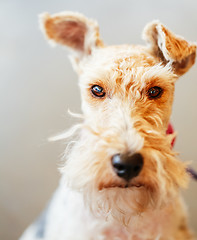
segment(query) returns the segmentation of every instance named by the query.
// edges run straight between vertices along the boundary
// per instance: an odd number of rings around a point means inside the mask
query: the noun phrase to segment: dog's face
[[[64,169],[66,177],[73,188],[83,191],[86,200],[94,211],[108,214],[125,223],[130,215],[148,210],[152,208],[160,208],[175,197],[180,187],[184,187],[187,182],[186,166],[183,162],[179,161],[171,148],[171,137],[166,135],[166,131],[171,113],[174,91],[174,84],[178,77],[188,71],[195,61],[196,46],[173,34],[159,22],[153,22],[147,25],[143,33],[144,38],[150,46],[134,46],[130,45],[114,46],[105,46],[100,38],[97,23],[78,14],[68,12],[52,16],[42,14],[42,26],[48,39],[52,42],[56,42],[69,47],[73,50],[73,63],[79,75],[79,82],[82,98],[82,107],[84,118],[79,138],[71,150]]]

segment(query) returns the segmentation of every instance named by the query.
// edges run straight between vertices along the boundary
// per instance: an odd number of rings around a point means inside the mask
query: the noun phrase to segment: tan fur
[[[181,75],[188,71],[190,67],[194,64],[196,55],[196,44],[192,43],[190,43],[183,38],[174,34],[170,31],[162,24],[158,21],[153,21],[152,23],[148,24],[147,25],[144,30],[143,34],[143,38],[150,43],[152,51],[156,56],[161,58],[164,62],[170,61],[176,73],[176,74]]]
[[[67,46],[75,49],[75,50],[83,52],[87,54],[91,54],[91,48],[95,46],[102,46],[103,44],[99,36],[99,32],[98,25],[95,21],[88,19],[79,13],[75,13],[63,12],[63,13],[55,15],[52,18],[48,13],[44,13],[40,16],[42,17],[44,26],[43,27],[46,32],[46,36],[55,43],[56,42],[63,45],[67,45]],[[89,42],[89,39],[94,39],[94,42]],[[88,38],[84,36],[90,37]]]
[[[186,214],[179,193],[180,188],[187,186],[188,178],[186,171],[186,164],[179,160],[176,153],[171,148],[171,138],[165,134],[170,118],[174,94],[174,86],[178,76],[188,71],[195,61],[196,45],[188,42],[182,38],[175,35],[159,22],[155,21],[147,25],[143,33],[143,38],[149,42],[148,46],[123,45],[119,46],[104,46],[100,38],[97,23],[79,14],[68,12],[51,16],[47,14],[42,15],[43,20],[42,27],[48,39],[66,46],[75,51],[73,57],[79,77],[79,83],[81,91],[83,115],[84,119],[80,127],[78,137],[76,142],[68,153],[66,163],[62,171],[67,185],[77,191],[82,192],[87,206],[95,216],[104,217],[107,223],[113,222],[118,226],[115,231],[109,224],[102,232],[108,240],[118,236],[122,239],[143,240],[190,240],[194,239],[188,228]],[[124,180],[118,177],[113,170],[111,164],[111,158],[115,153],[140,152],[144,158],[144,165],[140,174],[130,181],[128,189]],[[150,87],[158,86],[164,90],[161,97],[157,99],[149,99],[147,93]],[[102,99],[94,97],[91,92],[92,85],[99,85],[105,90],[106,94]]]

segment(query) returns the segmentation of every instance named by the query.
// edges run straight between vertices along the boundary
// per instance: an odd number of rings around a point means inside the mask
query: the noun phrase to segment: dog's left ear
[[[103,46],[103,43],[99,36],[99,28],[97,22],[93,20],[87,18],[81,14],[73,12],[64,12],[50,16],[47,12],[40,15],[41,27],[45,34],[47,38],[52,44],[57,43],[66,46],[75,52],[78,59],[79,60],[85,56],[89,56],[94,48]]]
[[[172,67],[177,75],[181,75],[187,72],[194,63],[195,61],[196,53],[196,49],[197,45],[195,43],[191,43],[187,41],[181,37],[174,34],[170,31],[162,24],[158,21],[153,21],[146,26],[143,32],[143,39],[147,41],[150,45],[151,50],[153,54],[157,57],[165,64],[169,63]]]

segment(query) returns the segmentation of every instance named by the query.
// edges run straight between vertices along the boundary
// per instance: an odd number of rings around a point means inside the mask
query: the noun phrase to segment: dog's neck
[[[151,240],[168,239],[175,234],[174,232],[177,228],[176,224],[178,223],[176,221],[182,213],[176,212],[176,206],[183,204],[177,200],[174,202],[167,206],[162,209],[153,211],[148,211],[137,216],[131,217],[131,220],[128,226],[125,226],[120,223],[115,223],[109,224],[109,228],[105,228],[102,232],[106,235],[106,239],[114,239],[118,236],[122,240],[130,240],[128,239],[137,240],[147,240],[147,239]]]
[[[75,216],[75,224],[80,225],[83,220],[83,227],[78,229],[78,231],[87,231],[88,236],[92,234],[90,239],[94,239],[95,236],[101,236],[101,239],[114,240],[112,239],[131,240],[157,240],[168,239],[169,237],[174,235],[173,231],[177,228],[177,221],[183,213],[175,210],[180,208],[182,204],[178,198],[166,206],[161,209],[155,210],[150,210],[143,213],[139,215],[131,216],[131,220],[126,227],[123,222],[119,222],[111,217],[109,216],[108,218],[100,216],[96,216],[90,212],[89,208],[84,200],[82,193],[77,192],[70,189],[62,185],[60,188],[68,204],[64,210],[65,214],[74,211],[74,216],[77,211],[77,219]],[[71,216],[65,216],[66,219],[69,218],[71,219]],[[92,222],[92,224],[89,223]]]

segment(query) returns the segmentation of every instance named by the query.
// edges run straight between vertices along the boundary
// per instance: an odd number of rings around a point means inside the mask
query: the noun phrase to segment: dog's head
[[[91,208],[96,211],[100,211],[116,218],[127,221],[131,213],[138,213],[154,208],[160,208],[175,197],[180,187],[184,187],[187,182],[186,165],[176,158],[176,154],[171,148],[171,138],[165,134],[171,113],[174,93],[174,85],[179,76],[188,71],[195,61],[196,51],[196,45],[188,42],[182,38],[174,34],[158,21],[154,21],[146,26],[143,32],[143,38],[148,42],[147,46],[122,45],[116,46],[105,46],[100,38],[98,25],[95,21],[88,19],[79,13],[65,12],[51,16],[47,13],[42,15],[42,28],[46,36],[51,43],[57,43],[69,47],[72,51],[72,62],[79,75],[79,82],[82,98],[82,108],[84,120],[78,141],[74,145],[65,165],[65,173],[73,188],[83,191],[85,197]]]

